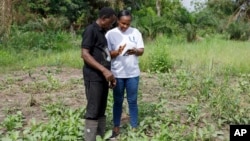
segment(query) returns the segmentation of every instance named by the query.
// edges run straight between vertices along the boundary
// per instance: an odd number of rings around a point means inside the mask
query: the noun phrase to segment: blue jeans
[[[114,89],[113,90],[113,96],[114,100],[113,107],[113,122],[115,127],[119,127],[120,125],[121,116],[122,112],[122,106],[124,98],[124,94],[125,90],[126,90],[128,106],[129,106],[130,123],[133,128],[134,128],[138,126],[138,108],[137,101],[138,91],[139,79],[139,75],[138,77],[128,78],[116,78],[117,83]]]

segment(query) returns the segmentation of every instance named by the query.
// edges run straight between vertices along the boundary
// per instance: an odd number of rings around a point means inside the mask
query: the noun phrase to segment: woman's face
[[[118,19],[117,24],[118,22],[118,28],[123,32],[124,32],[129,28],[131,21],[131,16],[122,16]]]

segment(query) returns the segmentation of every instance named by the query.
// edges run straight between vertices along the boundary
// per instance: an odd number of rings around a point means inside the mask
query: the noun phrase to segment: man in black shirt
[[[84,135],[85,141],[96,141],[96,135],[104,136],[105,132],[106,122],[105,110],[106,110],[109,87],[113,88],[116,84],[116,80],[110,70],[110,65],[111,58],[107,46],[107,41],[105,37],[106,32],[112,25],[116,20],[116,15],[113,9],[107,7],[103,7],[99,12],[99,16],[97,20],[88,26],[87,26],[82,35],[82,45],[81,43],[82,51],[82,57],[84,61],[83,73],[86,96],[87,100],[87,104],[85,116],[85,126]]]

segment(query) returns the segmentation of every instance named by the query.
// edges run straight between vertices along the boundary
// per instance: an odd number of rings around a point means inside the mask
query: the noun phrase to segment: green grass
[[[4,73],[4,72],[13,70],[28,69],[43,66],[63,66],[68,67],[79,68],[82,66],[83,62],[80,56],[80,48],[76,49],[69,49],[65,51],[59,52],[51,51],[40,51],[36,52],[30,51],[22,51],[21,54],[14,51],[0,51],[2,54],[6,54],[5,57],[0,60],[0,67],[2,68],[0,72]]]
[[[140,64],[141,70],[149,72],[140,83],[139,96],[139,111],[140,125],[137,131],[132,132],[129,125],[125,124],[122,128],[121,140],[150,140],[154,141],[163,140],[185,140],[189,141],[198,140],[229,140],[229,124],[249,124],[249,110],[250,75],[249,42],[240,42],[225,40],[220,36],[209,37],[198,42],[192,43],[186,43],[185,39],[160,37],[156,41],[145,42],[145,51],[144,55],[140,57]],[[25,123],[22,117],[21,109],[9,108],[5,108],[6,111],[17,110],[16,114],[5,113],[5,118],[0,124],[0,139],[5,140],[78,140],[83,140],[83,133],[84,123],[82,117],[84,111],[84,107],[74,110],[63,102],[68,101],[67,93],[72,93],[73,88],[75,89],[83,85],[80,78],[74,81],[64,82],[60,82],[56,75],[59,71],[42,74],[47,78],[43,83],[35,79],[31,82],[24,85],[14,76],[8,76],[6,80],[1,81],[0,85],[1,93],[6,94],[19,95],[12,92],[14,87],[24,94],[33,94],[37,96],[48,95],[42,99],[40,105],[46,114],[46,122],[41,123],[35,119]],[[9,47],[0,49],[0,72],[4,73],[11,70],[28,70],[36,67],[45,66],[54,66],[80,68],[83,62],[80,56],[80,50],[79,45],[82,39],[78,38],[75,40],[69,40],[67,49],[61,50],[57,50],[25,49],[19,50]],[[112,127],[111,117],[112,113],[112,94],[109,95],[107,110],[108,119],[107,128],[110,131],[105,135],[110,136]],[[61,97],[57,97],[55,103],[51,102],[52,98],[52,93],[60,93]],[[32,95],[28,102],[32,104],[32,99],[36,100]],[[152,72],[163,72],[168,70],[168,73],[149,73]],[[77,92],[72,95],[78,98]],[[28,105],[24,108],[30,108]],[[80,91],[79,95],[83,96]],[[153,78],[149,80],[145,78]]]
[[[154,55],[161,55],[170,58],[174,63],[174,67],[183,67],[191,70],[200,71],[220,73],[228,72],[231,73],[250,73],[250,54],[249,56],[250,48],[250,42],[245,42],[226,40],[219,36],[214,37],[210,37],[194,43],[188,43],[183,40],[178,41],[177,39],[169,39],[165,37],[158,38],[155,42],[151,42],[146,44],[145,53],[141,60],[145,63],[153,60],[148,60],[150,52]]]
[[[245,42],[225,40],[220,36],[213,37],[209,37],[200,41],[193,43],[187,43],[184,39],[182,40],[175,38],[160,37],[153,41],[149,42],[145,41],[145,50],[144,55],[140,57],[140,64],[141,70],[145,72],[150,71],[163,70],[160,72],[165,72],[170,68],[185,68],[196,71],[202,71],[212,73],[245,73],[250,72],[250,58],[248,53],[250,52],[250,42]],[[0,66],[1,68],[0,72],[4,72],[10,70],[17,70],[35,67],[44,66],[62,66],[78,68],[82,66],[83,62],[80,56],[80,49],[79,45],[82,39],[78,38],[71,44],[67,43],[68,48],[62,51],[52,50],[20,50],[22,51],[11,49],[1,49],[0,52],[1,57],[0,62]]]

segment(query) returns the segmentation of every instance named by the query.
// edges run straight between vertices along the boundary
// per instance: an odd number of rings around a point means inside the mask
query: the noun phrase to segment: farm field
[[[152,44],[147,43],[148,48],[140,61],[142,70],[140,81],[138,101],[139,103],[139,115],[140,125],[137,131],[130,131],[128,109],[124,105],[124,112],[122,122],[121,134],[118,140],[147,140],[151,141],[166,140],[182,140],[199,141],[203,140],[218,141],[229,141],[229,124],[249,124],[250,90],[250,75],[247,68],[248,62],[243,60],[250,59],[245,55],[246,43],[239,43],[241,45],[237,49],[239,53],[234,53],[234,48],[229,46],[230,44],[235,45],[238,43],[223,41],[215,39],[208,41],[207,40],[193,44],[181,44],[160,39]],[[39,140],[43,141],[52,140],[83,140],[83,132],[84,124],[82,116],[84,112],[86,101],[83,84],[81,68],[59,65],[49,65],[39,64],[35,66],[30,66],[23,69],[14,69],[0,73],[0,139],[4,141],[14,140],[23,141],[34,141]],[[167,52],[168,58],[173,60],[173,67],[164,73],[156,70],[162,70],[167,63],[163,61],[161,57],[153,58],[157,61],[151,64],[147,64],[150,57],[150,53],[156,54],[165,58],[164,52]],[[110,90],[107,112],[108,120],[106,138],[111,135],[112,123],[112,90]],[[59,55],[44,56],[44,59],[58,58],[58,62],[63,62],[68,54],[74,54],[71,56],[77,56],[80,61],[77,51],[74,49],[66,53],[61,53],[62,58],[58,57]],[[228,46],[227,51],[218,51],[223,49],[218,46]],[[159,46],[164,47],[164,51],[154,48]],[[23,65],[28,66],[28,61],[23,60]],[[35,59],[29,62],[43,62]],[[154,64],[151,69],[145,69]],[[41,55],[38,59],[43,60]],[[224,58],[232,57],[229,60]],[[196,59],[198,55],[201,59]],[[77,58],[71,58],[73,61]],[[238,62],[234,60],[237,58]]]

